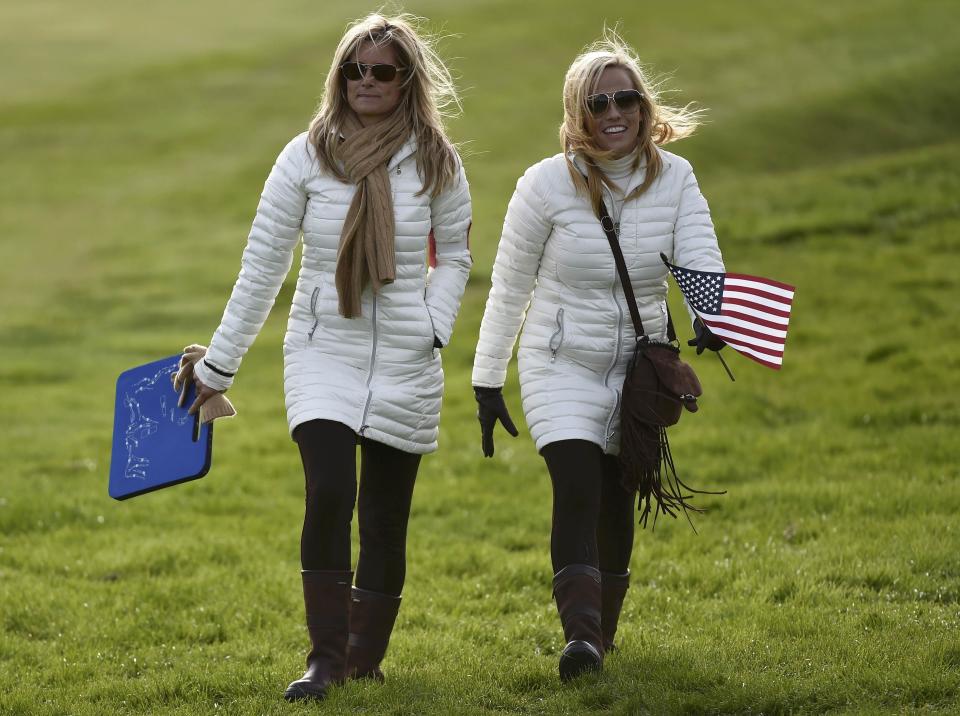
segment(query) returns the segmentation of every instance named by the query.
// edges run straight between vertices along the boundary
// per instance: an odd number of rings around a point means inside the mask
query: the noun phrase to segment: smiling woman
[[[624,67],[610,66],[604,69],[599,78],[594,93],[587,97],[587,115],[586,124],[595,146],[610,153],[613,158],[621,158],[631,153],[637,145],[640,130],[642,93],[635,87],[633,79]]]
[[[523,325],[518,358],[523,407],[533,437],[551,475],[554,499],[551,544],[555,596],[566,642],[559,664],[561,680],[601,667],[605,653],[613,649],[620,612],[629,582],[628,567],[633,545],[633,502],[638,487],[622,477],[619,465],[621,390],[638,336],[600,217],[608,208],[625,259],[644,334],[654,341],[676,340],[666,305],[667,270],[658,257],[661,251],[681,266],[711,271],[724,270],[709,212],[688,162],[658,146],[692,132],[697,123],[695,113],[658,104],[654,87],[645,79],[635,55],[615,33],[609,35],[575,59],[567,73],[563,91],[564,119],[560,133],[564,152],[532,166],[518,182],[505,219],[475,357],[473,379],[486,456],[493,456],[493,430],[498,419],[516,436],[501,393],[515,340]],[[697,330],[702,345],[717,351],[724,345],[703,326]]]

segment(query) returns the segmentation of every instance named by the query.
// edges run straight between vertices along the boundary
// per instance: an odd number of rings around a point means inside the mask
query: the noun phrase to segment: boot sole
[[[599,671],[602,666],[602,660],[598,651],[590,643],[583,641],[571,641],[564,649],[559,662],[559,674],[561,681],[566,682],[586,672]]]
[[[284,699],[289,702],[311,700],[321,700],[325,698],[327,689],[306,687],[302,684],[294,683],[288,686],[284,693]]]

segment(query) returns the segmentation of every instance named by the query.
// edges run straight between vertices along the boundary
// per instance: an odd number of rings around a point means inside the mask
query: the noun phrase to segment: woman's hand
[[[700,356],[706,348],[712,351],[719,351],[726,345],[724,341],[711,332],[711,331],[698,317],[694,323],[695,338],[688,340],[688,346],[696,347],[696,354]]]
[[[478,409],[477,416],[481,426],[482,436],[482,449],[485,457],[492,457],[494,453],[493,431],[498,419],[505,429],[514,437],[518,437],[518,432],[510,416],[502,395],[502,387],[482,387],[474,386],[475,397],[478,403]]]
[[[212,397],[226,391],[219,391],[207,386],[201,382],[194,376],[193,381],[196,388],[196,398],[188,410],[188,414],[192,415],[196,413],[204,403]],[[181,404],[187,391],[185,389],[181,397]]]
[[[206,350],[204,346],[192,345],[187,347],[181,359],[178,372],[173,375],[173,382],[174,390],[179,392],[178,407],[183,407],[191,384],[196,385],[196,396],[188,411],[189,416],[195,414],[204,403],[216,394],[224,392],[216,390],[204,384],[195,377],[194,367],[197,360],[201,359]]]

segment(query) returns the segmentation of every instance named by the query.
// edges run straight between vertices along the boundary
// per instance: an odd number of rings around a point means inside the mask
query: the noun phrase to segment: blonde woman
[[[199,395],[191,410],[231,385],[242,358],[264,323],[302,237],[303,254],[283,345],[285,394],[289,429],[300,450],[305,473],[306,502],[301,544],[303,592],[311,646],[304,675],[286,688],[287,700],[322,698],[330,685],[346,678],[383,678],[380,667],[398,611],[405,574],[405,541],[412,494],[421,456],[436,450],[443,380],[439,350],[449,342],[471,264],[468,242],[472,206],[461,162],[442,125],[441,108],[457,98],[448,71],[408,18],[371,15],[350,26],[337,47],[320,106],[308,129],[285,146],[266,182],[243,256],[240,274],[205,357],[195,367]],[[357,501],[360,542],[355,584],[351,592],[351,521]],[[356,444],[360,445],[359,498],[356,465]]]
[[[563,152],[534,165],[521,177],[508,207],[475,356],[473,376],[485,456],[494,454],[493,429],[497,420],[516,435],[501,394],[513,346],[523,325],[518,358],[523,409],[532,435],[551,475],[553,490],[552,558],[554,594],[567,643],[559,663],[560,678],[567,680],[585,670],[597,670],[611,649],[629,579],[629,565],[633,542],[633,491],[622,487],[618,470],[620,392],[636,338],[608,240],[598,218],[602,201],[614,221],[646,333],[658,340],[667,339],[667,270],[658,256],[662,251],[677,265],[708,271],[724,271],[707,205],[688,162],[659,146],[693,132],[696,114],[662,105],[632,51],[614,32],[609,34],[575,59],[567,73],[563,93],[564,119],[559,133]],[[724,344],[700,325],[692,344],[717,351]]]

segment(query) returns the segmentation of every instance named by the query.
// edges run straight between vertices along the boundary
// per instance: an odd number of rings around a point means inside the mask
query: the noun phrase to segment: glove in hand
[[[237,413],[229,399],[220,391],[216,391],[202,384],[194,375],[195,364],[205,356],[207,350],[205,346],[194,344],[185,347],[179,365],[178,372],[171,374],[174,390],[178,392],[178,407],[183,407],[190,385],[196,382],[198,395],[188,410],[188,414],[193,414],[200,410],[200,423],[207,423],[219,418],[233,417]]]
[[[706,348],[712,351],[719,351],[726,345],[724,341],[711,332],[711,331],[698,317],[694,323],[695,338],[688,340],[688,346],[696,347],[696,354],[700,356]]]
[[[493,431],[498,419],[505,429],[514,437],[518,437],[518,432],[510,416],[502,395],[502,387],[491,388],[474,386],[475,397],[478,403],[478,409],[477,416],[481,426],[482,438],[482,449],[485,457],[492,457],[494,453]]]

